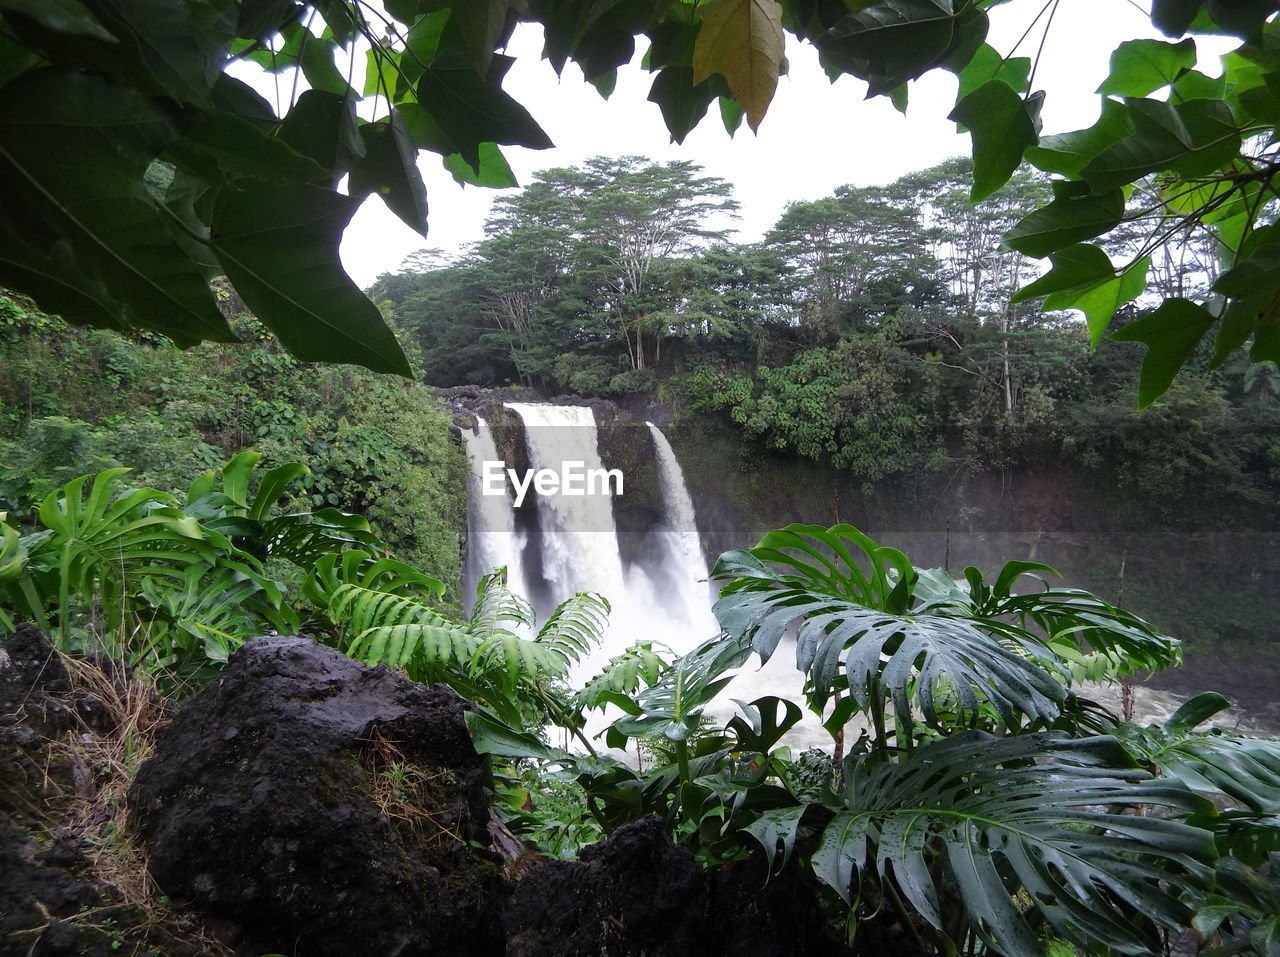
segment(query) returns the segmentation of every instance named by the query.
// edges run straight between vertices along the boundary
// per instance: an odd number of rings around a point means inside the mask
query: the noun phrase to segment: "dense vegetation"
[[[760,243],[732,246],[723,240],[732,203],[725,186],[688,164],[599,159],[581,168],[547,170],[521,192],[500,198],[483,241],[453,263],[414,263],[380,278],[371,291],[421,351],[425,376],[435,384],[531,384],[546,390],[610,396],[656,392],[679,406],[721,415],[752,444],[826,463],[869,485],[932,472],[942,475],[1034,467],[1059,467],[1156,504],[1188,500],[1211,485],[1215,499],[1270,511],[1280,456],[1276,366],[1235,357],[1214,369],[1204,347],[1158,405],[1138,414],[1132,401],[1142,350],[1105,339],[1091,352],[1088,331],[1075,312],[1046,311],[1016,293],[1034,274],[1034,264],[1016,251],[995,252],[999,236],[1045,196],[1045,179],[1021,172],[1006,189],[974,207],[966,201],[971,165],[960,159],[880,187],[843,187],[829,198],[792,204]],[[1160,268],[1162,289],[1186,288],[1213,281],[1213,249],[1202,242]],[[1130,301],[1106,327],[1128,329],[1153,306],[1133,288]]]
[[[2,297],[0,305],[0,459],[0,509],[14,525],[29,527],[43,498],[77,475],[119,465],[134,469],[129,482],[171,493],[183,492],[200,475],[242,450],[253,449],[272,465],[303,461],[307,471],[286,492],[290,509],[338,508],[359,513],[381,532],[396,553],[449,585],[450,603],[458,604],[460,530],[465,512],[465,467],[448,418],[425,388],[346,366],[318,366],[299,363],[233,301],[228,302],[235,328],[250,345],[206,345],[183,352],[162,338],[145,335],[127,339],[113,333],[75,328],[30,309],[21,299]]]
[[[1175,41],[1131,40],[1115,49],[1098,122],[1089,129],[1041,139],[1039,115],[1046,92],[1031,89],[1037,60],[986,44],[992,0],[882,0],[852,5],[824,0],[674,0],[650,4],[489,2],[474,9],[437,2],[390,2],[385,14],[345,0],[308,6],[294,0],[185,0],[178,4],[63,1],[51,6],[14,1],[3,6],[5,72],[0,87],[0,177],[7,186],[0,246],[0,280],[81,324],[160,331],[180,342],[234,338],[206,281],[223,273],[264,323],[298,355],[409,373],[393,335],[337,264],[336,244],[359,199],[377,193],[404,221],[425,234],[428,202],[416,162],[418,150],[438,152],[459,180],[491,186],[514,185],[499,143],[542,149],[553,145],[528,112],[501,88],[512,59],[495,52],[522,19],[543,25],[546,55],[558,71],[572,58],[605,95],[642,34],[651,43],[644,66],[656,75],[651,93],[676,141],[684,138],[717,100],[727,129],[762,123],[785,63],[786,32],[815,46],[829,75],[849,74],[905,108],[911,80],[940,67],[958,76],[958,97],[951,118],[971,132],[974,163],[969,198],[982,201],[1003,187],[1025,159],[1055,177],[1050,194],[1004,233],[1008,248],[1053,262],[1051,272],[1023,293],[1086,309],[1095,343],[1116,309],[1159,280],[1152,267],[1202,232],[1221,244],[1223,268],[1210,287],[1166,289],[1162,307],[1122,335],[1149,346],[1139,393],[1144,404],[1159,396],[1208,332],[1216,330],[1215,363],[1251,342],[1254,361],[1277,361],[1274,310],[1280,279],[1268,202],[1279,167],[1269,146],[1277,123],[1273,7],[1268,0],[1156,0],[1151,22]],[[276,110],[227,68],[242,60],[305,78],[308,87]],[[1217,77],[1199,71],[1194,34],[1225,34],[1241,39]],[[1056,0],[1033,18],[1021,42],[1049,41]],[[1101,248],[1120,235],[1136,241],[1117,263]],[[644,278],[633,270],[619,293],[640,296]],[[643,370],[642,333],[635,328],[634,370]]]

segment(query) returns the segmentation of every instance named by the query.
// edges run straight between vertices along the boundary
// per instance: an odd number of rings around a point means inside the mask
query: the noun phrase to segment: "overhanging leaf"
[[[1115,270],[1109,257],[1098,247],[1086,244],[1077,244],[1050,254],[1051,269],[1041,277],[1018,291],[1010,300],[1013,304],[1052,294],[1091,287],[1114,276]]]
[[[1004,244],[1012,249],[1036,257],[1044,257],[1056,251],[1107,232],[1120,223],[1125,211],[1125,196],[1119,189],[1097,194],[1092,193],[1086,184],[1060,181],[1053,184],[1055,197],[1052,202],[1035,210],[1017,223],[1004,237]]]
[[[474,168],[458,153],[449,154],[443,158],[443,165],[459,184],[498,188],[514,187],[519,185],[514,173],[496,143],[480,143],[478,152],[479,160],[478,166]]]
[[[843,64],[848,70],[868,80],[870,95],[886,93],[936,66],[952,45],[956,29],[956,14],[951,0],[880,0],[872,3],[858,5],[827,32],[828,45],[844,60],[851,58],[860,62]]]
[[[242,189],[222,189],[218,198],[212,230],[213,248],[226,273],[255,315],[277,334],[291,353],[306,361],[357,362],[373,370],[411,376],[411,370],[395,338],[378,311],[343,272],[337,250],[343,232],[359,201],[314,186],[278,187],[252,185]]]
[[[999,79],[992,79],[964,98],[948,117],[970,129],[973,146],[974,173],[970,200],[977,202],[989,196],[1006,183],[1023,158],[1024,151],[1036,143],[1038,137],[1036,115],[1039,106],[1023,99],[1011,86]]]
[[[375,193],[406,224],[422,235],[426,236],[428,210],[426,189],[417,166],[417,151],[410,141],[399,113],[394,111],[386,121],[362,126],[359,132],[363,141],[365,154],[352,169],[349,182],[349,194],[360,197]]]
[[[1174,377],[1212,326],[1216,319],[1201,306],[1186,299],[1177,298],[1165,301],[1157,310],[1114,333],[1111,337],[1119,341],[1140,342],[1148,347],[1141,367],[1138,402],[1139,408],[1145,408],[1167,391]]]
[[[1143,97],[1173,82],[1182,71],[1194,68],[1197,62],[1195,41],[1189,38],[1177,43],[1168,43],[1148,38],[1121,42],[1112,53],[1110,63],[1110,74],[1098,89],[1098,93],[1131,97]]]
[[[1125,105],[1112,99],[1103,98],[1099,120],[1087,129],[1042,138],[1038,145],[1028,148],[1025,155],[1028,161],[1045,172],[1056,173],[1075,178],[1088,163],[1105,149],[1133,132]]]
[[[48,29],[56,32],[82,35],[109,42],[117,42],[116,37],[78,0],[0,0],[0,9],[25,15],[31,17]]]
[[[702,20],[692,55],[693,84],[698,85],[716,73],[724,77],[734,98],[742,107],[752,130],[757,132],[775,92],[784,49],[781,5],[775,0],[709,0],[698,7]]]
[[[167,333],[182,345],[206,339],[229,341],[234,339],[209,290],[204,273],[171,228],[171,222],[146,191],[141,180],[150,162],[178,133],[150,99],[92,75],[51,68],[28,73],[0,90],[0,186],[3,215],[12,223],[28,222],[28,230],[55,230],[38,240],[28,232],[29,250],[45,245],[52,255],[45,259],[20,249],[10,255],[11,274],[69,305],[76,297],[94,304],[84,321],[100,321],[115,308],[113,327],[147,327]],[[67,312],[66,319],[78,321],[76,312]]]
[[[1065,309],[1078,309],[1085,314],[1092,347],[1098,343],[1105,334],[1112,318],[1121,307],[1137,298],[1145,288],[1150,261],[1149,257],[1145,257],[1121,273],[1089,286],[1061,291],[1051,294],[1045,301],[1045,308],[1050,310]]]
[[[417,87],[419,105],[436,124],[444,140],[442,153],[460,153],[473,168],[479,167],[479,144],[486,142],[524,146],[531,149],[546,149],[554,145],[525,109],[501,88],[502,79],[515,61],[511,58],[495,55],[487,76],[481,79],[460,49],[450,46],[442,50],[424,73]]]
[[[986,83],[992,80],[999,80],[1009,86],[1018,94],[1027,92],[1031,63],[1030,57],[1004,58],[993,46],[983,43],[958,75],[957,103]]]

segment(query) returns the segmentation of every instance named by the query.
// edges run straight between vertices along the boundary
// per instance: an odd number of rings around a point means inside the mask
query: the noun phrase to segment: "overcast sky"
[[[652,77],[635,63],[622,71],[614,94],[605,102],[571,62],[559,78],[541,57],[541,28],[523,25],[506,51],[517,59],[503,87],[529,110],[557,146],[544,152],[504,146],[504,152],[522,184],[537,170],[575,165],[592,156],[639,154],[659,160],[688,159],[733,184],[742,209],[736,240],[755,241],[775,222],[788,201],[826,197],[840,184],[876,185],[969,151],[969,139],[945,119],[954,103],[955,78],[941,70],[910,85],[910,106],[904,118],[883,98],[865,100],[865,84],[847,77],[831,85],[819,67],[815,50],[787,35],[789,68],[757,136],[743,124],[734,138],[728,137],[714,107],[680,147],[671,143],[657,106],[646,100]],[[1059,5],[1034,78],[1035,87],[1049,92],[1043,111],[1044,134],[1090,126],[1099,112],[1095,90],[1107,74],[1110,51],[1123,39],[1155,35],[1145,11],[1128,0],[1063,0]],[[383,272],[395,272],[406,255],[421,248],[438,248],[448,255],[483,237],[483,222],[497,191],[457,186],[433,154],[422,154],[419,162],[428,188],[430,234],[425,239],[400,223],[376,198],[367,201],[349,226],[340,252],[351,277],[364,288]],[[1043,6],[1043,0],[1015,0],[992,11],[991,44],[1007,55]],[[1016,52],[1034,58],[1043,33],[1043,17]],[[1217,73],[1215,54],[1201,41],[1201,69]]]

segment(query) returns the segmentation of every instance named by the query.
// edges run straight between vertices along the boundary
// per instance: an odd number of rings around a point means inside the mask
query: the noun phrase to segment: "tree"
[[[687,160],[659,164],[635,156],[618,158],[595,157],[581,167],[548,170],[535,175],[535,183],[515,196],[502,199],[486,239],[477,250],[494,271],[497,282],[489,296],[495,320],[521,331],[524,345],[538,304],[548,301],[558,278],[572,271],[590,335],[623,340],[631,369],[644,370],[648,356],[657,350],[666,326],[657,292],[664,263],[724,237],[724,230],[713,228],[708,220],[737,211],[729,185],[718,178],[699,175],[701,169]]]
[[[414,161],[418,150],[435,151],[460,180],[490,186],[514,184],[498,144],[543,148],[552,144],[528,112],[501,88],[512,60],[496,52],[519,19],[543,24],[546,56],[558,70],[571,58],[606,93],[614,70],[631,59],[638,34],[648,38],[653,100],[680,141],[717,99],[727,128],[761,123],[785,61],[785,31],[816,46],[830,75],[850,74],[903,104],[908,82],[940,66],[959,75],[961,96],[951,117],[971,131],[974,149],[973,200],[990,196],[1025,159],[1054,176],[1054,199],[1016,224],[1004,241],[1018,253],[1052,259],[1051,273],[1018,293],[1023,300],[1048,295],[1050,308],[1081,307],[1097,341],[1117,307],[1142,293],[1150,256],[1199,223],[1216,230],[1225,264],[1205,301],[1176,296],[1119,335],[1149,346],[1139,391],[1143,404],[1161,393],[1201,340],[1215,328],[1217,362],[1250,341],[1254,362],[1280,357],[1280,269],[1275,266],[1280,239],[1269,204],[1280,163],[1268,147],[1280,121],[1271,0],[1154,0],[1151,20],[1170,37],[1223,32],[1242,39],[1217,79],[1195,71],[1195,42],[1125,41],[1115,52],[1099,121],[1088,130],[1039,140],[1038,114],[1044,93],[1029,90],[1033,64],[985,44],[991,0],[883,0],[851,6],[831,0],[672,0],[645,4],[496,0],[478,6],[438,0],[387,0],[385,13],[356,0],[60,0],[56,5],[4,0],[0,88],[0,281],[76,323],[159,330],[182,344],[232,336],[206,281],[223,272],[252,310],[301,358],[357,362],[385,371],[409,372],[392,333],[339,267],[336,244],[359,199],[376,192],[406,223],[426,231],[426,195]],[[226,69],[240,60],[300,73],[307,86],[281,116]],[[1132,261],[1117,266],[1094,241],[1128,220],[1147,224],[1147,240]],[[1125,210],[1126,189],[1152,176],[1155,202],[1140,211]],[[358,89],[341,67],[363,56],[367,70]]]
[[[788,265],[792,297],[800,311],[800,320],[820,342],[838,335],[852,321],[856,307],[879,288],[908,289],[919,284],[922,274],[936,271],[938,265],[918,241],[923,227],[916,209],[894,203],[885,190],[844,186],[832,197],[790,204],[766,238],[766,244],[775,249]]]

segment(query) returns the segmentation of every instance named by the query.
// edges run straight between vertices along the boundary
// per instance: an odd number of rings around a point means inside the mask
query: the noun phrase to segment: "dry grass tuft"
[[[75,794],[63,795],[60,828],[85,840],[90,872],[95,880],[109,887],[117,899],[112,906],[129,906],[143,915],[143,924],[135,929],[164,952],[209,954],[213,957],[231,957],[233,950],[215,938],[201,921],[172,907],[150,876],[145,850],[132,839],[128,821],[127,793],[142,763],[154,753],[157,732],[166,723],[165,702],[149,684],[127,675],[109,664],[105,669],[92,659],[64,659],[76,691],[101,702],[106,715],[97,716],[48,746],[50,764],[64,762],[71,767]],[[91,911],[78,919],[92,921]]]
[[[372,796],[375,804],[392,823],[406,828],[420,841],[429,845],[436,843],[466,843],[438,808],[442,792],[450,783],[450,772],[446,770],[429,771],[408,760],[394,742],[375,731],[369,740],[363,754],[364,763],[372,778]]]

